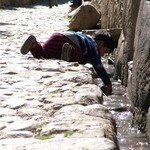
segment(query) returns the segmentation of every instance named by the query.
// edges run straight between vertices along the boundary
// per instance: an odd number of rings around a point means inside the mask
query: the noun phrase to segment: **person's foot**
[[[21,48],[20,52],[25,55],[26,54],[27,54],[32,47],[36,45],[36,38],[32,35],[30,35],[24,43]]]
[[[64,43],[62,48],[61,59],[61,60],[68,61],[69,63],[71,54],[72,48],[72,46],[68,43]]]

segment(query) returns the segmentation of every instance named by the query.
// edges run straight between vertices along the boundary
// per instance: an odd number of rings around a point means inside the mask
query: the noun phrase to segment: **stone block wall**
[[[134,46],[134,41],[135,33],[136,23],[139,9],[140,1],[142,0],[137,0],[135,4],[135,1],[133,0],[124,0],[123,6],[122,25],[122,30],[123,30],[122,34],[121,38],[122,37],[120,44],[118,47],[117,51],[117,55],[115,57],[115,76],[114,74],[115,79],[121,79],[123,85],[127,86],[128,72],[128,62],[133,60]],[[123,47],[121,46],[122,44],[123,46]],[[119,48],[122,47],[121,49]]]
[[[92,0],[92,4],[97,8],[101,15],[101,26],[103,29],[112,28],[122,28],[121,36],[120,36],[117,49],[115,51],[115,66],[114,79],[121,79],[122,84],[128,87],[130,95],[129,96],[132,105],[134,117],[133,119],[138,126],[141,131],[147,129],[148,138],[150,137],[149,133],[149,121],[149,117],[147,119],[146,116],[149,116],[150,97],[150,39],[150,1],[148,0],[133,0]],[[128,76],[128,62],[133,61],[132,75]]]
[[[147,121],[146,117],[149,112],[150,100],[150,2],[145,0],[141,0],[141,3],[138,16],[136,27],[135,37],[134,44],[135,50],[133,60],[132,81],[131,93],[131,98],[133,107],[136,108],[136,116],[141,116],[137,121],[137,122],[142,130],[145,130],[146,123]],[[150,127],[149,125],[148,123],[148,127]]]
[[[91,4],[94,5],[94,6],[98,11],[101,15],[101,17],[100,21],[101,27],[102,29],[113,28],[121,28],[122,26],[122,22],[123,6],[123,0],[91,0]]]

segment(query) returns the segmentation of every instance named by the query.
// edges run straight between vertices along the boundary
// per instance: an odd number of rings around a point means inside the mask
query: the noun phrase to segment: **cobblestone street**
[[[28,36],[31,34],[35,35],[39,42],[44,42],[53,32],[67,30],[68,19],[67,14],[70,8],[68,3],[50,9],[46,6],[37,6],[25,8],[12,8],[0,10],[1,19],[0,24],[0,77],[0,146],[0,150],[59,150],[57,149],[66,150],[83,150],[87,149],[92,150],[116,150],[116,141],[115,124],[112,115],[108,112],[106,107],[101,104],[103,100],[100,88],[93,82],[92,74],[92,66],[88,64],[84,66],[77,63],[70,63],[59,60],[39,60],[32,58],[31,54],[24,55],[20,54],[20,48]]]
[[[68,20],[66,16],[69,10],[69,4],[62,4],[64,5],[59,5],[59,7],[54,7],[50,10],[48,6],[37,6],[26,8],[13,8],[4,10],[0,10],[0,14],[3,19],[1,20],[0,25],[0,37],[1,37],[0,41],[0,45],[1,45],[0,49],[7,49],[7,50],[11,49],[8,56],[6,57],[12,57],[10,53],[16,51],[17,55],[19,52],[20,47],[24,41],[29,35],[30,34],[34,34],[38,39],[41,42],[45,40],[45,38],[48,38],[52,32],[57,31],[67,30],[68,28],[67,29]],[[6,58],[5,54],[2,53],[4,51],[1,51],[2,56]]]

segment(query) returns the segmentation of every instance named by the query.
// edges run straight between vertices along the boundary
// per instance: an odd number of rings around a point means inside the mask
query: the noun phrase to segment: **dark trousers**
[[[52,8],[52,6],[55,6],[53,5],[58,6],[58,0],[49,0],[49,7]]]
[[[82,4],[82,0],[73,0],[73,5],[76,6],[80,6]]]
[[[84,56],[82,50],[72,41],[63,35],[62,35],[58,33],[54,33],[42,46],[39,42],[37,42],[37,46],[31,49],[30,50],[31,54],[35,57],[33,58],[43,58],[50,59],[52,58],[57,59],[61,59],[61,57],[62,47],[64,43],[68,43],[72,46],[73,50],[72,49],[70,61],[73,62],[78,62],[82,64],[83,64],[84,60]]]

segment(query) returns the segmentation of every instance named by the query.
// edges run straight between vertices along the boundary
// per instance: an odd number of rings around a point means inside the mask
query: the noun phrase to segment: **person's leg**
[[[55,0],[55,6],[58,6],[58,0]]]
[[[52,2],[51,1],[53,0],[49,0],[48,2],[49,8],[52,8]]]
[[[22,46],[20,50],[21,53],[25,55],[26,54],[30,51],[34,58],[45,58],[45,54],[40,43],[38,43],[35,37],[36,36],[30,35],[27,39]]]
[[[84,55],[81,49],[77,48],[78,47],[73,47],[70,57],[70,62],[77,62],[81,64],[84,64]]]
[[[46,58],[48,59],[52,59],[52,58],[56,59],[60,59],[61,57],[61,52],[62,46],[64,43],[64,41],[62,37],[59,33],[55,33],[51,35],[48,39],[43,45],[42,48],[45,53]]]
[[[78,7],[82,4],[82,0],[73,0],[73,5],[72,3],[71,7]]]
[[[81,50],[81,49],[74,45],[72,45],[68,43],[64,43],[62,48],[61,59],[62,60],[64,60],[70,62],[80,62],[78,63],[83,64],[84,62],[84,56],[82,51]]]
[[[56,33],[52,35],[48,39],[43,45],[42,47],[41,44],[37,42],[36,38],[34,37],[36,36],[31,35],[29,36],[22,46],[20,50],[21,53],[25,55],[26,54],[30,51],[33,56],[33,57],[38,58],[44,58],[51,59],[49,58],[61,59],[61,53],[63,44],[65,43],[67,39],[62,35],[58,33]]]
[[[70,56],[68,57],[71,57],[66,59],[66,61],[75,62],[83,63],[84,61],[84,57],[83,53],[79,47],[79,46],[75,45],[77,44],[62,34],[58,33],[53,33],[55,34],[51,35],[49,39],[43,44],[42,49],[45,55],[45,58],[50,59],[52,58],[56,59],[60,59],[58,60],[62,59],[63,47],[66,44],[64,43],[68,43],[67,46],[69,43],[69,46],[65,47],[65,49],[69,49],[66,47],[72,47],[70,48],[71,50],[71,55],[70,53],[68,50],[64,50],[66,51],[64,54],[64,55],[69,55],[66,57]],[[67,51],[67,54],[66,53]]]
[[[36,46],[32,47],[30,50],[30,51],[34,58],[38,58],[38,59],[42,58],[46,58],[45,54],[41,45],[39,42],[36,42]]]

